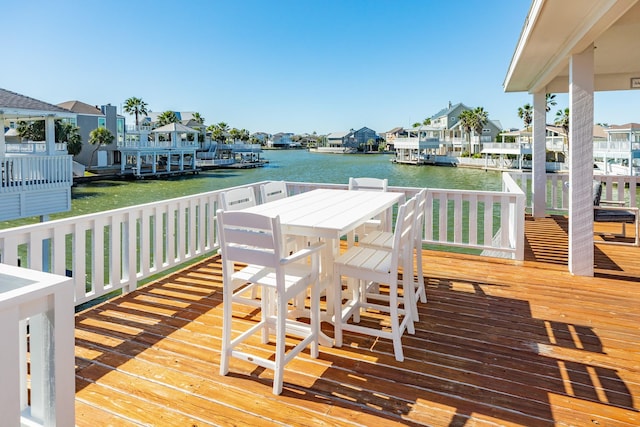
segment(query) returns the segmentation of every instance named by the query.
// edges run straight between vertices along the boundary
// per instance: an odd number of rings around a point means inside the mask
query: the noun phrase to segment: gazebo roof
[[[7,118],[19,118],[23,117],[40,118],[47,116],[66,117],[75,117],[76,114],[68,110],[55,105],[7,90],[0,88],[0,114]]]
[[[601,91],[640,88],[640,2],[636,0],[594,0],[587,2],[583,0],[534,0],[524,25],[503,85],[506,92],[535,92],[558,93],[568,92],[569,62],[571,55],[581,53],[593,43],[596,49],[594,53],[594,90]]]
[[[152,130],[152,133],[170,133],[174,132],[183,133],[200,133],[196,130],[186,126],[179,123],[171,123],[166,125],[165,125]]]

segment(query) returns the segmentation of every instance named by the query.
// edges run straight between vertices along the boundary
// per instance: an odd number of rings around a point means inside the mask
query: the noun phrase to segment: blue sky
[[[0,67],[0,87],[55,104],[75,99],[94,105],[109,104],[120,106],[132,95],[144,99],[152,111],[198,111],[209,124],[225,121],[232,127],[264,132],[327,133],[366,126],[380,132],[421,121],[452,103],[461,102],[470,107],[482,106],[506,128],[523,126],[516,109],[533,99],[525,93],[504,93],[502,84],[529,7],[529,1],[465,0],[454,2],[383,0],[213,0],[209,1],[77,0],[44,1],[20,0],[3,5],[4,54]],[[595,122],[618,124],[639,121],[640,92],[596,93]],[[567,106],[567,95],[560,95],[548,121],[552,121],[556,110]]]

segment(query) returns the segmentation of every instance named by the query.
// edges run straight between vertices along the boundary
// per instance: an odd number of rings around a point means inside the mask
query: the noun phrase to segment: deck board
[[[574,425],[640,426],[640,353],[637,348],[640,335],[640,247],[595,245],[595,278],[574,277],[567,272],[566,219],[560,216],[526,220],[527,246],[525,262],[425,251],[423,261],[429,302],[419,305],[420,319],[414,336],[404,335],[405,362],[396,362],[390,341],[345,332],[343,348],[321,348],[319,359],[311,359],[307,350],[286,367],[283,395],[271,395],[272,372],[233,358],[230,376],[218,375],[222,318],[221,267],[218,257],[212,257],[127,294],[76,314],[76,421],[79,426],[114,425],[174,425],[181,426],[240,425],[332,425],[529,426]],[[236,305],[236,315],[252,322],[253,308]],[[253,339],[247,345],[267,355],[271,347]],[[331,335],[331,326],[323,324],[323,329]]]

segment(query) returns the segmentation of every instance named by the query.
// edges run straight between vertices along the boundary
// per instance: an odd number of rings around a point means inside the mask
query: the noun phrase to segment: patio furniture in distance
[[[640,246],[640,238],[639,233],[640,229],[639,222],[639,209],[636,207],[631,207],[621,206],[620,203],[601,199],[602,193],[602,185],[601,181],[593,180],[594,222],[607,223],[619,223],[623,226],[621,233],[607,234],[609,233],[601,233],[602,240],[597,240],[597,243],[616,244],[630,244],[636,246]],[[604,239],[608,235],[614,237],[627,239],[626,228],[626,224],[633,224],[635,228],[635,238],[631,244],[625,241],[611,240]],[[617,204],[617,206],[612,205]]]
[[[274,371],[273,393],[277,395],[282,393],[284,366],[305,348],[311,344],[311,357],[318,358],[318,335],[320,327],[320,313],[318,281],[319,273],[319,253],[323,244],[317,243],[288,256],[282,244],[280,217],[270,217],[254,213],[218,210],[217,217],[223,267],[223,329],[220,374],[225,376],[229,371],[230,358],[234,357]],[[232,339],[233,306],[235,285],[238,280],[253,283],[261,288],[261,306],[260,321]],[[262,333],[262,343],[267,345],[271,330],[275,330],[275,359],[267,358],[238,347],[258,332]],[[306,293],[311,288],[310,311],[310,325],[288,318],[288,301]],[[286,342],[287,333],[302,339],[286,353]],[[236,272],[236,263],[248,265]]]
[[[415,334],[413,314],[415,302],[414,301],[413,281],[404,280],[403,296],[399,295],[398,282],[399,267],[405,272],[413,271],[413,257],[416,199],[415,196],[399,207],[394,234],[393,243],[391,249],[357,246],[353,246],[334,261],[334,324],[335,346],[341,347],[343,339],[343,330],[392,339],[395,357],[401,363],[404,359],[401,338],[405,329],[411,334]],[[389,314],[390,331],[380,327],[360,326],[361,309],[372,309]],[[342,301],[342,276],[357,279],[355,282],[347,281],[353,296],[343,307]],[[388,296],[377,293],[368,293],[369,285],[376,286],[380,284],[388,284]],[[347,322],[353,317],[353,323]],[[410,289],[407,293],[407,283]]]

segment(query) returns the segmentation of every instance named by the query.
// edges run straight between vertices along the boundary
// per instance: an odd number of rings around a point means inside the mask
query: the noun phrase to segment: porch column
[[[532,213],[533,217],[538,218],[544,217],[546,213],[546,94],[544,90],[543,92],[537,92],[533,94],[533,127],[532,134],[533,138],[532,149],[532,204],[533,202]]]
[[[569,270],[572,274],[584,276],[594,276],[593,207],[592,185],[593,177],[593,135],[594,113],[594,46],[590,45],[586,50],[579,54],[572,55],[570,59],[569,88],[569,127],[569,181],[570,185],[569,194]]]
[[[0,126],[1,124],[0,133],[0,158],[4,158],[6,153],[6,143],[5,139],[4,122],[4,115],[0,113]]]
[[[46,149],[47,155],[54,155],[56,150],[55,141],[55,129],[54,116],[50,115],[45,118],[45,131]]]

